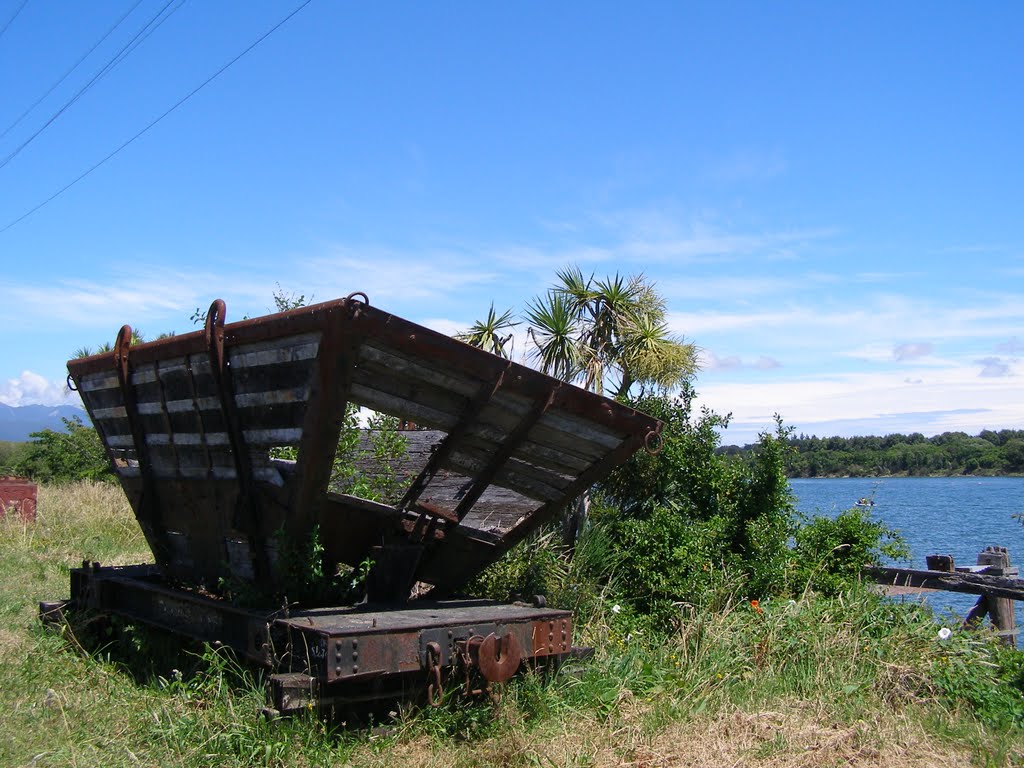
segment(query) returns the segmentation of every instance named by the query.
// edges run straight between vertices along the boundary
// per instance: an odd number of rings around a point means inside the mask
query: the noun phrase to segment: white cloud
[[[985,377],[1008,377],[1014,375],[1009,363],[998,357],[988,357],[976,361],[977,364],[983,366],[978,376]]]
[[[893,350],[893,358],[897,361],[913,360],[930,355],[933,349],[933,345],[928,342],[916,342],[914,343],[906,343],[897,345]]]
[[[743,369],[763,371],[777,369],[782,367],[781,363],[774,358],[764,355],[759,356],[752,362],[745,362],[741,357],[734,355],[719,357],[712,350],[702,349],[699,351],[700,369],[705,372],[738,371]]]
[[[59,405],[72,403],[77,405],[76,398],[67,387],[65,382],[56,383],[34,372],[25,370],[18,377],[9,379],[4,383],[0,385],[0,403],[11,406],[40,405]]]
[[[751,442],[758,431],[771,427],[773,413],[781,414],[785,422],[806,433],[828,434],[827,426],[841,421],[848,426],[848,434],[880,434],[894,430],[891,425],[895,414],[943,414],[930,419],[931,428],[936,432],[954,429],[974,432],[984,428],[1024,428],[1024,404],[1019,395],[1019,382],[1009,377],[979,377],[975,365],[966,364],[931,371],[924,377],[910,380],[898,372],[817,374],[803,377],[744,382],[698,379],[699,402],[719,412],[734,414],[734,426],[726,434],[726,442]],[[920,423],[910,431],[925,431],[926,427]]]
[[[296,279],[316,287],[326,297],[344,296],[354,291],[364,291],[373,303],[448,299],[461,292],[493,282],[498,278],[494,267],[485,260],[474,259],[455,251],[438,250],[413,253],[383,248],[354,248],[345,246],[332,248],[328,253],[299,260],[293,269]]]
[[[995,348],[996,353],[1014,355],[1024,353],[1024,342],[1021,342],[1019,338],[1015,336],[1004,342],[997,344]]]

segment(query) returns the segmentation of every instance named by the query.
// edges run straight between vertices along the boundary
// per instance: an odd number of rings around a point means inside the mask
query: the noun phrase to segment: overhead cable
[[[55,121],[71,106],[75,103],[94,85],[114,68],[171,15],[183,4],[184,0],[178,0],[178,6],[173,9],[164,17],[165,10],[176,0],[168,0],[157,13],[147,21],[144,26],[83,86],[38,129],[0,161],[1,170]]]
[[[27,4],[29,0],[23,0],[9,20],[4,25],[0,30],[0,38],[2,38],[4,34],[19,15]]]
[[[93,51],[108,38],[140,4],[144,0],[136,0],[135,4],[112,25],[103,36],[98,40],[55,82],[0,134],[1,140],[29,114],[48,96],[72,74]]]
[[[301,4],[264,33],[252,43],[154,120],[99,161],[47,198],[0,229],[0,234],[2,234],[51,202],[129,146],[169,115],[189,100],[238,61],[245,56],[312,2],[312,0],[305,0]]]

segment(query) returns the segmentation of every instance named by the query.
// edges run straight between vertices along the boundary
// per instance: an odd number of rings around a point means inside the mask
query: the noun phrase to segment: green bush
[[[801,584],[822,594],[837,595],[858,579],[862,566],[880,564],[883,559],[907,559],[909,551],[897,532],[886,527],[882,522],[872,519],[870,510],[854,507],[841,513],[835,518],[816,516],[796,528],[793,552],[794,577],[798,588]]]
[[[745,460],[718,454],[719,430],[728,426],[728,419],[705,409],[695,418],[692,411],[693,390],[687,385],[678,397],[652,396],[633,401],[633,406],[663,421],[662,448],[657,455],[639,452],[601,484],[595,520],[606,525],[622,560],[618,573],[620,597],[639,613],[652,615],[654,625],[667,629],[675,621],[680,603],[712,607],[730,599],[738,590],[753,597],[781,593],[787,590],[789,557],[788,541],[794,530],[793,499],[784,473],[787,431],[779,421],[774,432],[762,434],[757,449]]]
[[[30,444],[26,442],[20,442],[0,441],[0,475],[10,475],[18,473],[18,468],[26,458],[30,448]]]
[[[31,434],[33,441],[29,444],[26,453],[15,467],[18,474],[23,474],[39,482],[56,483],[66,483],[81,480],[109,480],[113,478],[109,460],[95,429],[85,426],[78,417],[63,420],[67,431],[62,432],[46,429]]]

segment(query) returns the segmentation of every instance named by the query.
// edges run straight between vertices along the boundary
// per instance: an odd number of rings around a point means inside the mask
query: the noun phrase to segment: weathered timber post
[[[1014,601],[1010,599],[982,595],[965,619],[965,626],[976,624],[982,620],[986,613],[990,616],[992,623],[1003,642],[1016,647],[1016,626]],[[978,554],[976,565],[986,567],[985,574],[1012,577],[1016,577],[1019,569],[1010,566],[1010,560],[1007,547],[990,546]]]

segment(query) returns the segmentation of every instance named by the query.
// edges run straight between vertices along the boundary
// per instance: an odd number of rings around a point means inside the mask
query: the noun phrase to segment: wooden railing
[[[1018,579],[1018,569],[1010,565],[1009,553],[1005,547],[988,547],[980,553],[974,566],[956,566],[951,555],[928,555],[926,570],[890,567],[864,567],[864,577],[890,588],[922,590],[939,590],[980,595],[979,599],[966,617],[964,626],[976,627],[988,614],[998,635],[1010,645],[1014,645],[1017,632],[1013,600],[1024,600],[1024,580]]]

